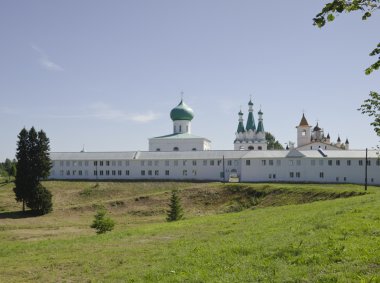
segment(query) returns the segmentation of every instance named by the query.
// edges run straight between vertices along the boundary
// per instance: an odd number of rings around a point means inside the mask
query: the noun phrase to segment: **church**
[[[149,139],[149,151],[99,152],[51,152],[52,168],[49,179],[66,180],[168,180],[189,181],[290,182],[331,183],[354,183],[363,184],[366,179],[369,185],[380,185],[380,161],[375,150],[350,150],[348,139],[342,144],[339,135],[336,142],[331,142],[329,133],[325,137],[324,130],[317,125],[313,127],[309,125],[304,114],[297,128],[297,148],[292,144],[285,150],[268,150],[264,130],[263,113],[261,109],[257,112],[258,118],[256,127],[252,100],[248,101],[248,116],[245,126],[242,111],[238,112],[238,124],[234,142],[234,150],[211,150],[211,143],[209,139],[192,134],[191,122],[195,117],[194,112],[182,99],[179,104],[170,111],[170,117],[173,123],[172,133]]]

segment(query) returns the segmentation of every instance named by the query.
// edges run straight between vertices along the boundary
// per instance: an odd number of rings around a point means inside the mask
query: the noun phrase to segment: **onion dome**
[[[313,131],[319,131],[322,129],[318,126],[318,122],[317,124],[314,128]]]
[[[248,104],[249,106],[253,106],[253,104],[251,100],[250,100]]]
[[[346,138],[345,144],[349,144],[348,138]]]
[[[194,117],[194,113],[192,109],[181,100],[181,101],[176,107],[171,110],[170,115],[170,116],[173,121],[180,120],[186,120],[191,121]]]
[[[337,142],[340,143],[341,141],[340,136],[338,136]]]
[[[330,139],[330,136],[328,132],[327,139]]]

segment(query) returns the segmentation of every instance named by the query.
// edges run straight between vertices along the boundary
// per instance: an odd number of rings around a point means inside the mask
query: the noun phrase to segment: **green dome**
[[[192,109],[181,100],[181,101],[176,107],[171,110],[170,115],[170,116],[173,121],[178,120],[186,120],[190,121],[193,119],[194,115],[194,113]]]

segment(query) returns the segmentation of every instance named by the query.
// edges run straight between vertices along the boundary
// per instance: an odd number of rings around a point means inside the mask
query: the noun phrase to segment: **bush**
[[[97,212],[94,217],[95,218],[91,226],[89,227],[96,229],[96,233],[98,234],[102,234],[107,232],[108,231],[112,231],[114,227],[115,223],[111,218],[107,217],[106,216],[106,211],[104,208],[100,208]]]
[[[31,191],[30,199],[27,201],[27,205],[35,214],[42,215],[46,214],[52,211],[52,195],[50,191],[40,184],[37,184],[35,188]]]

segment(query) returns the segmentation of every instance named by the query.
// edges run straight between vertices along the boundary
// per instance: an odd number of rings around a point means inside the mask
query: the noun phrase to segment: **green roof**
[[[246,128],[247,132],[249,130],[255,131],[256,128],[254,120],[253,113],[251,112],[249,112],[247,121]]]
[[[170,116],[173,121],[180,120],[186,120],[190,121],[193,119],[194,115],[194,113],[192,109],[181,100],[181,101],[176,107],[171,110],[170,115]]]

